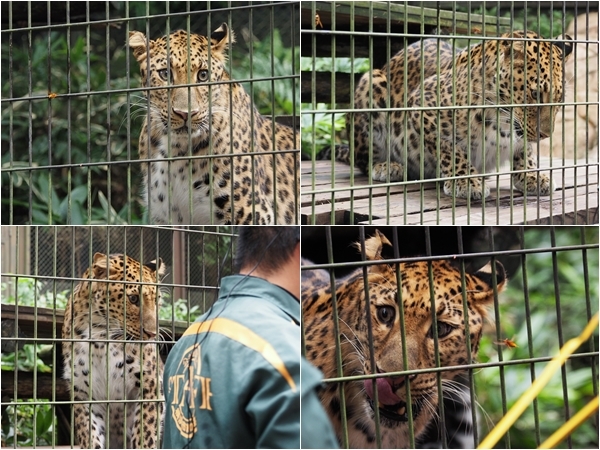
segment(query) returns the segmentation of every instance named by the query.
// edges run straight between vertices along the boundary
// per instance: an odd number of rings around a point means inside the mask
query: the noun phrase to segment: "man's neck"
[[[288,291],[298,299],[300,298],[300,264],[299,245],[297,245],[293,256],[285,264],[279,267],[276,271],[268,273],[262,272],[260,265],[252,270],[254,267],[245,267],[241,269],[239,273],[243,275],[249,274],[266,280]]]

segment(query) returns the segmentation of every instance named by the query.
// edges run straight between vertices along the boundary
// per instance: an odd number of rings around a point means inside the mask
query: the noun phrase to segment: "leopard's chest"
[[[91,390],[93,400],[109,400],[136,399],[140,398],[139,375],[141,370],[140,361],[140,356],[143,352],[148,358],[149,348],[143,348],[139,344],[109,343],[86,341],[73,343],[74,356],[73,367],[74,376],[70,378],[80,392],[87,393]],[[144,376],[152,376],[145,372]]]
[[[511,155],[521,151],[523,147],[523,141],[516,133],[511,125],[501,116],[496,116],[496,112],[489,110],[487,121],[480,121],[475,118],[471,118],[471,125],[470,136],[465,129],[458,138],[456,143],[461,145],[466,153],[470,153],[471,163],[479,173],[484,173],[497,172],[504,163],[509,160]]]
[[[214,223],[217,207],[214,202],[228,186],[227,176],[222,169],[222,158],[210,158],[204,146],[200,151],[197,146],[202,145],[199,138],[190,146],[187,139],[178,139],[164,135],[150,148],[150,158],[155,160],[149,164],[144,173],[144,186],[149,215],[154,223],[195,224],[203,224]],[[222,139],[215,139],[213,149],[223,142]],[[219,153],[213,150],[213,154]]]

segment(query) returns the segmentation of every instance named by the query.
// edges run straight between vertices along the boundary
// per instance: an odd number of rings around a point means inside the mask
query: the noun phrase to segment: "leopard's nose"
[[[148,340],[155,338],[156,334],[157,333],[152,331],[145,329],[144,328],[143,333]]]
[[[180,117],[183,121],[187,121],[188,117],[188,112],[187,110],[184,110],[173,107],[172,110],[173,114]],[[198,114],[199,110],[194,109],[194,110],[189,111],[189,113],[193,116],[192,117]]]

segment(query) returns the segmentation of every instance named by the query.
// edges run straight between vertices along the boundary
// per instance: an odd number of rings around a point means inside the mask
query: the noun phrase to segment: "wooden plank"
[[[470,31],[477,34],[487,33],[496,36],[498,26],[509,27],[511,23],[510,18],[499,18],[495,16],[483,16],[479,14],[471,14],[438,9],[384,2],[359,1],[353,2],[335,2],[315,1],[314,6],[315,13],[318,14],[323,28],[330,30],[333,22],[332,16],[335,12],[335,21],[336,29],[349,27],[352,23],[356,27],[374,25],[387,25],[388,21],[395,25],[409,23],[424,25],[430,25],[463,33]],[[301,29],[318,29],[321,27],[316,23],[311,2],[301,2]]]
[[[1,309],[2,321],[15,322],[21,334],[26,336],[25,344],[38,343],[46,344],[49,342],[40,339],[56,339],[60,340],[62,327],[64,319],[64,311],[47,308],[20,306],[2,304]],[[160,328],[174,331],[175,341],[184,333],[188,326],[185,322],[176,321],[173,328],[172,321],[160,320],[159,323]],[[9,337],[3,335],[3,340],[9,340]]]
[[[336,72],[334,75],[334,84],[335,102],[333,102],[331,84],[332,72],[301,72],[301,103],[313,103],[312,92],[314,92],[319,103],[350,103],[351,95],[351,74],[347,73],[342,73]],[[354,86],[357,86],[359,81],[363,74],[357,72],[354,76]],[[312,89],[314,79],[315,90]]]
[[[540,163],[540,168],[550,168],[556,189],[549,197],[524,197],[522,193],[511,190],[511,175],[502,172],[487,179],[492,192],[485,202],[451,198],[443,194],[436,182],[384,183],[369,184],[367,178],[355,169],[353,179],[348,164],[334,163],[335,174],[332,188],[331,173],[332,167],[330,161],[303,161],[301,170],[302,184],[301,209],[304,223],[314,224],[339,223],[408,224],[470,224],[477,225],[539,223],[598,223],[598,163],[586,166],[584,161],[563,164],[560,159],[543,158]],[[352,212],[360,219],[351,219]]]
[[[2,399],[34,399],[45,399],[59,401],[70,401],[71,399],[68,381],[62,379],[60,373],[56,373],[55,388],[53,385],[54,374],[50,373],[36,373],[34,380],[34,373],[19,371],[15,376],[15,372],[11,371],[2,371],[1,391]]]

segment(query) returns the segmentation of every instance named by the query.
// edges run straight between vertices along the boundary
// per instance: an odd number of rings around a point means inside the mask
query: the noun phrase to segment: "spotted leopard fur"
[[[139,148],[146,200],[151,222],[161,224],[296,224],[299,216],[299,172],[298,168],[299,136],[292,128],[278,124],[259,114],[250,97],[239,83],[232,82],[226,68],[228,45],[235,40],[226,24],[222,24],[209,38],[179,30],[156,40],[149,40],[139,31],[130,31],[129,44],[139,65],[144,86],[165,88],[146,91],[149,107],[140,135]],[[145,107],[146,100],[139,103]]]
[[[431,372],[406,375],[394,374],[403,371],[437,367],[432,316],[431,287],[435,298],[439,360],[442,367],[468,365],[468,345],[472,359],[476,357],[487,308],[494,302],[494,286],[491,263],[472,274],[464,273],[467,319],[464,315],[463,298],[463,274],[450,260],[388,264],[382,258],[383,247],[391,244],[379,231],[364,243],[367,260],[381,262],[368,267],[365,281],[362,268],[337,281],[333,289],[326,271],[302,271],[302,304],[306,357],[322,371],[326,379],[342,376],[391,375],[378,377],[374,388],[372,379],[360,379],[343,383],[346,408],[342,410],[341,387],[338,383],[326,383],[320,394],[321,401],[331,420],[339,440],[343,444],[342,415],[348,420],[348,443],[351,448],[373,448],[377,446],[375,427],[374,391],[379,393],[379,420],[382,448],[405,448],[409,446],[407,386],[410,390],[414,433],[417,440],[435,418],[439,395],[436,374]],[[334,291],[337,304],[342,367],[338,367],[336,355],[336,338],[333,320],[333,295]],[[369,292],[375,367],[371,366],[365,284]],[[501,292],[507,280],[503,265],[495,261],[496,292]],[[403,329],[407,340],[402,339],[398,297],[397,270],[401,277],[401,291],[404,319]],[[443,388],[452,390],[453,380],[461,371],[441,371]],[[403,363],[403,347],[406,351],[408,366]],[[429,269],[433,278],[433,287],[429,281]],[[468,341],[465,322],[468,322]]]
[[[512,160],[511,170],[521,171],[512,175],[513,188],[531,195],[549,195],[553,187],[549,177],[536,171],[536,157],[530,144],[552,134],[555,116],[559,108],[550,104],[563,102],[563,64],[574,48],[570,37],[551,42],[532,32],[514,31],[494,40],[486,40],[467,49],[455,51],[449,42],[430,39],[414,43],[395,55],[384,68],[364,74],[356,88],[354,104],[356,109],[387,108],[389,93],[392,112],[355,112],[346,116],[346,126],[349,138],[354,140],[355,164],[375,181],[396,181],[441,178],[445,195],[461,198],[483,199],[489,195],[490,190],[481,177],[456,178],[497,171],[503,161]],[[338,147],[336,151],[336,159],[349,163],[349,147]],[[331,153],[325,152],[318,159],[328,159]],[[473,108],[455,108],[468,105]]]
[[[76,286],[66,307],[62,332],[62,353],[64,364],[63,378],[69,382],[75,402],[73,409],[75,434],[81,448],[159,448],[158,429],[162,416],[162,364],[156,344],[150,341],[157,339],[158,330],[157,311],[160,295],[156,285],[159,276],[165,272],[162,260],[144,265],[129,257],[120,254],[108,255],[95,253],[92,265],[81,277],[86,280]],[[123,404],[122,400],[141,400]],[[96,403],[80,403],[91,400]]]

